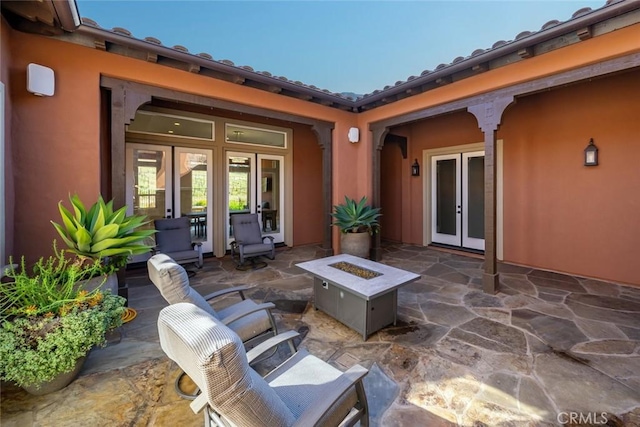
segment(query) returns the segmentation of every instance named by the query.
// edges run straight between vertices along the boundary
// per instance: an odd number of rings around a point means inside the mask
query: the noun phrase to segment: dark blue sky
[[[168,46],[183,45],[193,53],[207,52],[217,59],[229,59],[237,65],[249,65],[257,71],[265,71],[335,92],[369,93],[428,69],[433,70],[439,63],[449,63],[457,56],[465,57],[478,48],[490,48],[497,40],[511,40],[523,30],[536,31],[549,20],[567,21],[575,11],[583,7],[600,8],[606,1],[555,0],[535,1],[293,1],[135,1],[77,0],[81,16],[94,19],[102,28],[125,27],[138,39],[153,35]]]

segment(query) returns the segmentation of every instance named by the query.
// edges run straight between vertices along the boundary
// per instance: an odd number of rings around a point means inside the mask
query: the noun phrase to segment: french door
[[[192,241],[202,242],[203,252],[212,252],[213,248],[212,230],[209,225],[212,224],[212,163],[212,150],[142,144],[126,144],[126,197],[128,214],[146,215],[149,222],[146,227],[152,229],[154,219],[188,216],[190,218]],[[134,262],[143,261],[145,257],[134,257]],[[148,244],[155,245],[155,240],[151,237]]]
[[[432,242],[472,249],[484,250],[484,151],[477,151],[434,156],[431,159],[431,175]]]
[[[226,207],[226,244],[228,249],[233,239],[233,231],[230,225],[230,219],[232,215],[243,213],[257,213],[263,235],[271,235],[276,243],[284,242],[285,205],[284,182],[284,156],[228,151],[226,155],[227,174],[226,179],[227,192]]]

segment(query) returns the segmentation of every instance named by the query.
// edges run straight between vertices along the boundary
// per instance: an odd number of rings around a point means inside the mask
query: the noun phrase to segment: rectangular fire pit
[[[401,286],[419,279],[420,275],[372,261],[350,255],[343,254],[301,263],[295,265],[314,275],[314,306],[348,326],[362,334],[365,341],[373,333],[392,323],[395,325],[397,316],[397,289]]]

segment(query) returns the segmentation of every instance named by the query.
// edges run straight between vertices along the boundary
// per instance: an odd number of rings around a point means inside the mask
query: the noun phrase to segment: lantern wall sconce
[[[420,176],[420,166],[416,158],[414,161],[414,162],[411,167],[411,175],[414,176]]]
[[[593,138],[591,138],[588,146],[584,150],[584,166],[594,166],[598,165],[598,149],[594,142]]]

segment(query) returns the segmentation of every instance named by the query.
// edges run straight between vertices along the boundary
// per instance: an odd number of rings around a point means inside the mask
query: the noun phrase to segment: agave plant
[[[73,213],[66,208],[60,201],[58,205],[63,225],[51,221],[70,251],[81,257],[96,259],[110,259],[119,267],[123,266],[129,256],[147,253],[152,247],[144,244],[144,240],[154,234],[156,230],[140,230],[139,228],[148,223],[145,216],[126,216],[126,207],[113,211],[113,201],[105,203],[102,197],[87,211],[84,205],[77,195],[72,195],[70,199],[73,209]]]
[[[338,226],[343,233],[357,233],[366,231],[372,234],[378,231],[379,226],[378,219],[381,215],[379,212],[381,208],[373,208],[367,204],[366,195],[358,202],[345,196],[345,203],[334,206],[334,211],[331,215],[335,218],[333,225]]]

